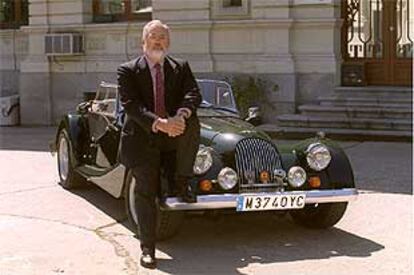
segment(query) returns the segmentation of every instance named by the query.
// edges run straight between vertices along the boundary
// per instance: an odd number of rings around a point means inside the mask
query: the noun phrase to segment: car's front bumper
[[[237,198],[240,194],[221,194],[217,195],[201,195],[197,196],[197,203],[183,203],[178,201],[174,196],[167,199],[164,205],[164,209],[173,210],[202,210],[215,209],[236,208]],[[255,193],[251,195],[266,195],[289,194],[296,194],[298,193],[306,195],[305,203],[308,204],[320,203],[343,202],[351,201],[356,199],[358,195],[357,189],[353,188],[343,188],[345,189],[321,190],[299,191],[295,191],[272,193]],[[243,193],[243,195],[248,195],[247,193]]]

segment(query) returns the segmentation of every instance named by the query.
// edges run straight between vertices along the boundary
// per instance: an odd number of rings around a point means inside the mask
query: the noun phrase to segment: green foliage
[[[12,2],[7,1],[3,0],[0,0],[0,23],[7,22],[9,22],[13,20],[13,7],[14,3]]]
[[[22,25],[28,25],[28,4],[29,6],[28,0],[21,0],[20,5],[16,5],[16,2],[13,0],[0,0],[0,28],[16,28]],[[16,11],[17,7],[20,7],[20,11]],[[21,17],[16,17],[18,13]]]
[[[268,104],[266,93],[266,81],[258,77],[246,76],[234,76],[225,80],[231,84],[237,105],[242,116],[243,117],[247,116],[248,108],[254,106],[263,106],[264,104]]]

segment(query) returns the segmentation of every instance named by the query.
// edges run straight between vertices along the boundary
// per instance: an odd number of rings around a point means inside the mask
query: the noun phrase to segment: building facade
[[[0,97],[19,93],[21,125],[52,125],[58,122],[61,116],[82,100],[83,92],[94,90],[101,81],[116,82],[116,66],[141,53],[141,35],[143,26],[149,19],[160,19],[171,27],[171,55],[188,59],[196,77],[221,79],[234,76],[253,76],[264,80],[266,97],[265,121],[272,122],[278,114],[294,113],[300,104],[315,102],[319,96],[328,95],[345,81],[355,84],[374,85],[412,85],[412,42],[414,22],[407,17],[413,7],[408,6],[409,0],[391,0],[405,5],[402,17],[391,22],[404,22],[395,27],[399,33],[389,38],[379,35],[384,23],[378,21],[378,10],[384,11],[389,1],[375,0],[365,0],[369,7],[362,5],[364,1],[313,0],[153,0],[17,0],[12,11],[0,11],[0,20],[21,23],[10,26],[4,25],[0,32]],[[395,49],[402,57],[393,61],[385,41],[398,38],[400,42]],[[392,68],[396,77],[383,83],[384,77],[377,77],[382,68]],[[72,54],[55,54],[65,52],[63,39],[76,40],[77,50],[71,49]],[[73,34],[60,40],[52,38],[55,34]],[[363,80],[357,77],[362,68],[364,72]],[[388,76],[392,73],[385,70],[384,75]],[[346,70],[345,80],[341,70]],[[353,8],[352,3],[362,4]],[[383,60],[375,62],[375,56]],[[0,0],[4,4],[8,0]],[[405,79],[397,79],[400,75]]]

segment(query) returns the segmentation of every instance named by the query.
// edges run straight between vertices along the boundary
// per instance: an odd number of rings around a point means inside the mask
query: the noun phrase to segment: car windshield
[[[91,110],[94,112],[100,113],[105,115],[115,117],[117,110],[117,86],[118,85],[104,82],[101,82],[97,91],[94,99],[91,105]]]
[[[200,91],[203,100],[199,108],[211,109],[224,116],[231,115],[238,115],[238,111],[236,106],[234,97],[230,85],[224,81],[210,80],[201,80],[197,79],[197,83],[200,89]],[[118,85],[110,83],[102,82],[97,90],[96,95],[92,103],[92,109],[93,111],[102,113],[106,115],[115,116],[120,116],[123,112],[122,108],[119,103],[119,96],[117,95]]]
[[[234,113],[238,113],[233,94],[231,88],[229,84],[223,81],[207,80],[197,80],[203,100],[203,101],[200,107],[203,108],[208,108],[217,110],[222,111]]]

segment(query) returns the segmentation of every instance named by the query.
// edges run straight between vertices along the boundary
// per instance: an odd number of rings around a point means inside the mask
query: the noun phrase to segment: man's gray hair
[[[142,36],[142,41],[144,42],[146,38],[147,38],[149,34],[151,29],[154,27],[158,26],[164,28],[167,32],[168,36],[170,35],[170,31],[169,27],[165,24],[164,24],[159,20],[153,20],[149,22],[144,26]]]

